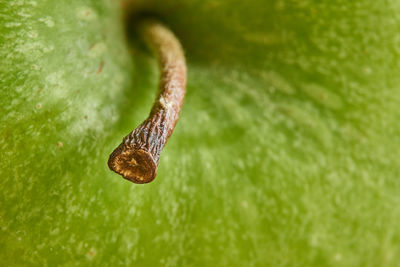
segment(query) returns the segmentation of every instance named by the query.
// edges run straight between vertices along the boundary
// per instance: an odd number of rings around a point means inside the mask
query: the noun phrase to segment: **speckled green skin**
[[[157,89],[158,74],[156,60],[142,50],[134,48],[131,57],[123,35],[119,6],[113,1],[34,1],[6,0],[0,7],[0,265],[125,266],[129,265],[144,266],[396,266],[400,260],[400,76],[399,1],[239,1],[138,1],[135,6],[157,11],[181,39],[187,55],[189,72],[187,94],[180,120],[160,160],[157,180],[147,185],[134,185],[108,170],[106,164],[108,154],[130,130],[146,117]]]

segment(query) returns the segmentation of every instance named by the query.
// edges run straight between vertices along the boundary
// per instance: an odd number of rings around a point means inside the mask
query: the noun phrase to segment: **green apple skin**
[[[186,50],[189,71],[187,94],[179,124],[162,154],[156,181],[146,185],[134,185],[108,170],[106,163],[108,155],[121,139],[147,116],[157,87],[158,74],[156,60],[141,48],[130,48],[125,37],[120,3],[109,0],[29,1],[7,0],[0,7],[0,266],[337,266],[397,266],[400,261],[400,114],[399,67],[400,39],[398,34],[400,5],[395,1],[237,1],[167,1],[155,0],[134,2],[133,9],[153,10],[176,32]]]

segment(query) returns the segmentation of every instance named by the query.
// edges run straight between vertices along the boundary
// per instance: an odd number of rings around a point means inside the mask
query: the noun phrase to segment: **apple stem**
[[[121,175],[126,179],[139,184],[151,182],[156,176],[159,159],[162,150],[173,131],[178,120],[179,115],[183,102],[186,90],[186,66],[184,54],[179,41],[169,29],[159,22],[154,20],[146,20],[139,23],[139,32],[148,45],[157,55],[161,74],[158,93],[148,118],[143,122],[133,131],[125,137],[120,145],[111,154],[108,161],[108,165],[111,170]]]

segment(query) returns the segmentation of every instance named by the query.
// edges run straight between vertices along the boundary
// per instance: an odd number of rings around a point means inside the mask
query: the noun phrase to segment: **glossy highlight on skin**
[[[148,118],[133,131],[123,139],[122,143],[112,152],[108,161],[108,165],[111,170],[119,174],[124,178],[138,184],[149,183],[156,177],[158,164],[161,152],[176,125],[183,102],[186,89],[186,64],[182,48],[178,40],[170,30],[156,20],[147,20],[140,23],[139,28],[140,33],[148,45],[156,53],[158,57],[161,74],[158,94]]]

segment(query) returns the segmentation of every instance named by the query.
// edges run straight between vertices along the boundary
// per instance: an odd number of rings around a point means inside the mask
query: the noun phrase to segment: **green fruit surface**
[[[0,3],[0,266],[398,266],[400,259],[400,7],[399,1],[236,0],[228,1],[217,0],[134,1],[132,9],[155,12],[179,37],[186,51],[188,66],[187,94],[179,123],[162,154],[156,180],[147,185],[134,185],[108,170],[106,163],[110,152],[148,115],[156,92],[159,74],[155,58],[139,45],[129,46],[124,32],[122,3],[111,0],[5,0]]]

